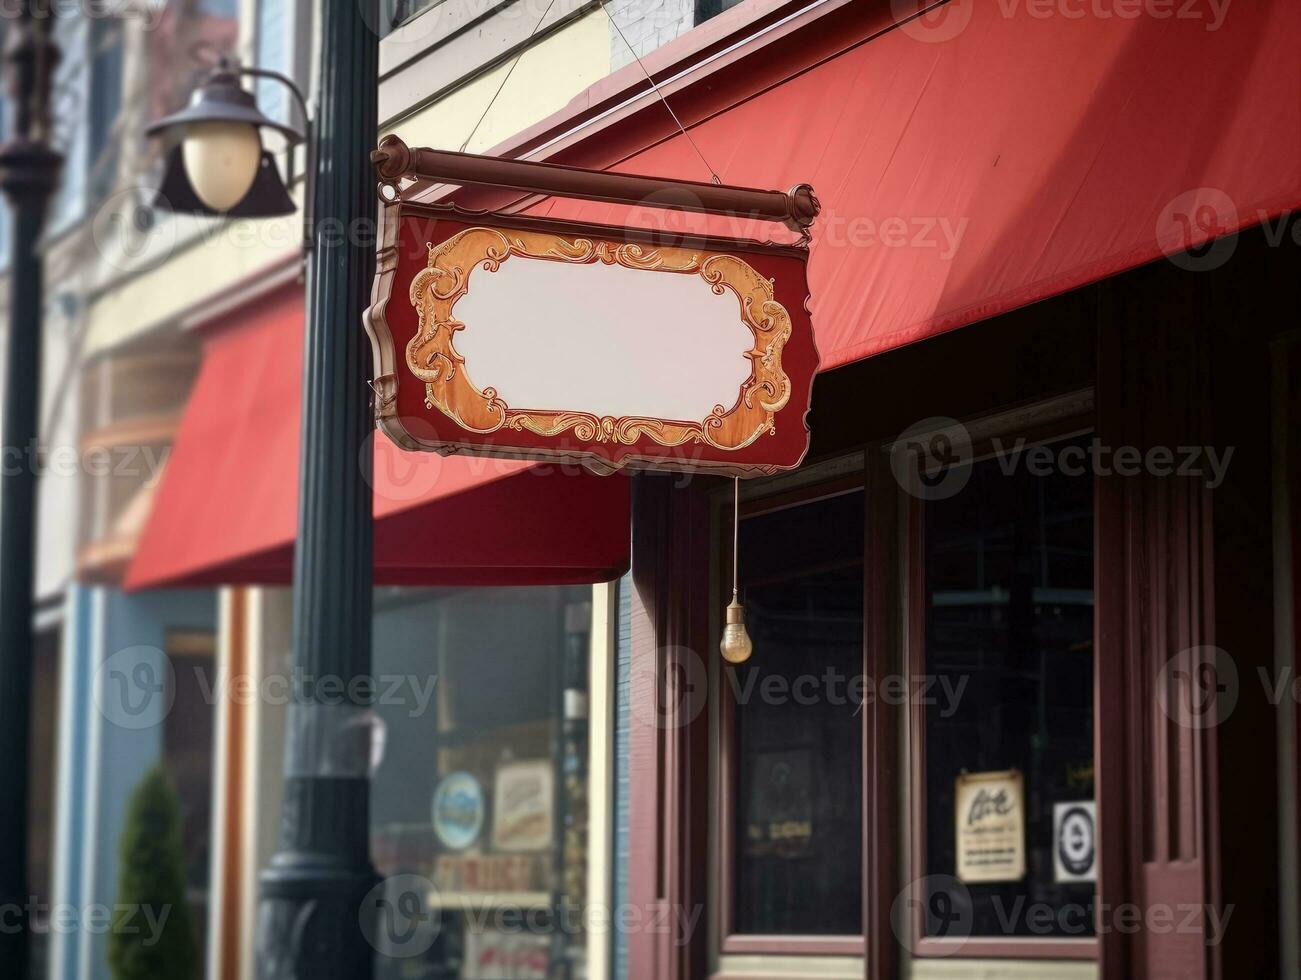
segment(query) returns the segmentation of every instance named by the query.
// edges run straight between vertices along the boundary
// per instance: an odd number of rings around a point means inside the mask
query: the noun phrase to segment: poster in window
[[[504,932],[491,929],[469,929],[466,934],[465,956],[461,976],[464,980],[545,980],[549,976],[551,937],[545,934]]]
[[[432,805],[432,820],[435,833],[443,846],[450,850],[464,851],[477,841],[483,827],[485,811],[485,800],[478,780],[468,772],[458,771],[444,777],[436,789]]]
[[[1024,790],[1022,773],[1016,770],[979,773],[963,773],[957,777],[955,789],[956,857],[956,878],[965,883],[987,883],[1017,881],[1024,878],[1026,871],[1025,842]]]
[[[757,753],[752,759],[753,773],[746,813],[745,854],[754,857],[798,858],[810,853],[813,839],[814,755],[808,748]]]
[[[504,764],[497,769],[493,829],[493,845],[496,850],[514,852],[543,850],[551,846],[553,833],[552,827],[554,788],[552,763],[547,759]]]
[[[1053,813],[1054,838],[1053,842],[1054,864],[1054,882],[1059,883],[1087,883],[1096,881],[1096,851],[1095,802],[1090,800],[1054,804]]]

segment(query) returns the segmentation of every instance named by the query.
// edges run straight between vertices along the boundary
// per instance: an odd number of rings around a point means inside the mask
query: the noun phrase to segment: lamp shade
[[[155,207],[173,212],[240,217],[260,217],[292,213],[296,209],[270,154],[262,149],[261,132],[264,128],[280,133],[291,145],[301,142],[304,134],[294,127],[262,114],[252,93],[240,86],[238,70],[226,62],[216,67],[194,93],[188,106],[147,126],[146,135],[177,140],[169,155]]]

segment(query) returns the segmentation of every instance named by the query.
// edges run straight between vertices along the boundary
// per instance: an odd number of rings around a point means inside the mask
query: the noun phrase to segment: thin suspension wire
[[[460,152],[464,152],[500,95],[528,47],[528,43],[540,28],[554,5],[555,0],[551,0],[548,4],[512,63],[475,125],[460,147]]]
[[[606,13],[612,25],[630,52],[657,96],[663,104],[682,134],[687,140],[705,168],[709,172],[714,183],[721,184],[722,182],[719,176],[709,163],[691,135],[684,126],[644,64],[641,58],[630,43],[606,4],[601,7]]]
[[[733,546],[733,585],[732,589],[734,602],[738,596],[739,533],[739,477],[734,477],[734,523]]]

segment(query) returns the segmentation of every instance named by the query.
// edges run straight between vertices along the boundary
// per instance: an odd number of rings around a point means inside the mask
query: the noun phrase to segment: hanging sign
[[[1026,872],[1023,776],[1018,770],[965,774],[957,777],[955,788],[956,878],[965,883],[1009,882],[1021,880]]]
[[[382,207],[377,275],[368,323],[375,352],[376,422],[396,443],[409,449],[499,457],[577,461],[600,473],[633,467],[753,476],[798,466],[808,447],[806,417],[817,359],[807,307],[806,248],[732,239],[674,236],[635,229],[460,210],[454,207],[387,199]],[[627,177],[550,167],[535,186],[552,189],[557,177],[579,181],[574,195],[621,201],[620,193],[583,194],[584,180]],[[406,150],[457,163],[465,155]],[[788,202],[787,195],[747,190]],[[701,189],[704,196],[728,189]]]

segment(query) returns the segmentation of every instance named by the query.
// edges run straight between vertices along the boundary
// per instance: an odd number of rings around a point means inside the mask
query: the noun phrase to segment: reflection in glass
[[[742,520],[740,535],[740,582],[755,653],[749,663],[723,669],[723,680],[735,702],[734,931],[739,934],[859,935],[862,931],[861,880],[862,750],[861,707],[863,607],[863,496],[857,491]]]
[[[925,720],[926,859],[928,875],[965,877],[956,857],[955,788],[960,775],[1015,770],[1023,784],[1024,878],[991,882],[935,883],[927,903],[929,935],[942,935],[971,908],[971,935],[1076,936],[1092,934],[1093,883],[1068,880],[1055,865],[1054,806],[1060,815],[1073,812],[1066,804],[1086,804],[1064,830],[1072,836],[1067,853],[1092,850],[1081,821],[1094,794],[1093,725],[1093,538],[1092,480],[1089,475],[1033,475],[1024,464],[1006,473],[1007,458],[975,463],[967,486],[954,497],[926,503],[922,531],[925,543],[925,674],[935,690],[960,692],[946,703],[927,706]],[[1050,910],[1039,924],[1026,912],[1035,905]]]
[[[393,589],[376,591],[374,667],[386,747],[371,790],[372,857],[381,876],[418,875],[428,880],[429,936],[407,940],[400,956],[379,956],[376,977],[409,980],[484,980],[501,977],[571,978],[585,976],[586,942],[582,929],[587,867],[587,688],[591,590],[583,588],[461,590]]]

